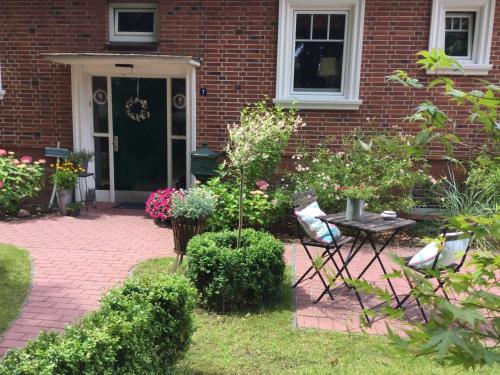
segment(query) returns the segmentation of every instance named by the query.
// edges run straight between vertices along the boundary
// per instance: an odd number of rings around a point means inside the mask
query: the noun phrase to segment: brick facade
[[[64,52],[110,52],[107,42],[108,4],[107,0],[56,0],[52,1],[0,0],[0,56],[3,83],[7,93],[0,105],[0,146],[28,150],[37,155],[44,146],[54,146],[57,141],[70,148],[72,143],[71,94],[70,67],[47,62],[42,56],[47,53]],[[279,0],[197,0],[159,0],[159,22],[160,38],[158,47],[133,50],[138,52],[193,56],[202,60],[202,65],[197,72],[197,88],[204,87],[209,91],[207,97],[196,96],[198,142],[209,141],[211,148],[220,149],[225,139],[226,124],[237,120],[241,107],[266,95],[272,98],[275,94],[278,14]],[[430,25],[432,0],[392,1],[366,0],[360,94],[363,103],[359,111],[301,111],[307,123],[305,135],[309,142],[318,143],[331,138],[334,145],[339,146],[342,134],[355,128],[367,128],[367,117],[374,119],[369,126],[374,129],[386,129],[396,125],[409,127],[401,121],[419,102],[428,97],[427,93],[417,94],[384,82],[384,77],[396,69],[410,70],[424,80],[429,77],[414,70],[415,52],[427,48]],[[490,62],[495,67],[486,78],[492,82],[500,82],[500,6],[497,2],[493,40]],[[481,145],[485,139],[475,126],[460,128],[460,135]],[[456,78],[463,87],[474,87],[475,77]],[[435,101],[446,106],[446,101],[436,96]]]

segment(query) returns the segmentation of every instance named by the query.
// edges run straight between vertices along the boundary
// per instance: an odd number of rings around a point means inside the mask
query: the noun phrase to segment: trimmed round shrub
[[[188,348],[193,330],[192,313],[196,300],[196,291],[185,277],[177,276],[163,276],[149,279],[127,281],[124,286],[113,290],[103,299],[99,310],[86,316],[81,323],[65,329],[64,335],[53,333],[43,333],[23,349],[11,351],[0,364],[0,374],[20,375],[129,374],[164,374],[182,357]]]
[[[187,275],[193,282],[200,293],[202,303],[208,308],[220,311],[232,310],[238,307],[248,306],[253,307],[260,306],[274,299],[280,292],[284,278],[285,263],[283,258],[284,250],[284,244],[268,233],[247,229],[242,231],[241,245],[240,249],[236,250],[237,236],[237,231],[210,232],[194,237],[189,243],[187,248],[188,260]]]

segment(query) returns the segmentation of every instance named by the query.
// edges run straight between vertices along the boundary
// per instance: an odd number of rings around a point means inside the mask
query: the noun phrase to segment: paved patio
[[[134,266],[145,259],[162,256],[173,256],[173,240],[171,230],[158,227],[139,210],[116,209],[105,207],[85,213],[79,218],[52,216],[32,220],[0,223],[0,241],[28,249],[33,260],[34,273],[33,286],[19,316],[0,339],[0,357],[8,348],[22,347],[26,341],[37,336],[41,330],[59,330],[85,313],[97,308],[100,297],[112,286],[123,281]],[[334,301],[325,298],[318,304],[312,304],[312,300],[321,293],[321,285],[317,277],[304,283],[296,290],[296,325],[301,328],[312,328],[359,331],[359,307],[353,293],[349,291],[342,291]],[[300,276],[309,265],[306,256],[299,244],[287,245],[286,258],[296,268],[296,277]],[[366,249],[360,253],[352,271],[361,270],[370,257],[370,251]],[[367,274],[367,279],[379,280],[380,268],[374,264]],[[384,333],[384,321],[373,324],[369,332],[377,334]],[[403,291],[408,287],[400,281],[396,289]],[[400,253],[410,253],[411,249],[396,249]]]

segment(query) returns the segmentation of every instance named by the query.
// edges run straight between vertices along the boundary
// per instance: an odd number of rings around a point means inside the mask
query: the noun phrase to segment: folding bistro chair
[[[448,232],[443,230],[444,241],[442,246],[439,246],[430,266],[425,267],[421,266],[411,265],[411,260],[415,257],[404,257],[404,264],[409,268],[421,274],[427,279],[436,279],[438,285],[434,288],[434,292],[441,291],[446,299],[450,302],[450,299],[444,288],[446,281],[446,276],[448,272],[458,273],[465,262],[470,249],[473,236],[472,232],[466,235],[462,232]],[[428,322],[427,316],[418,298],[414,297],[416,302],[425,322]],[[412,291],[415,286],[409,277],[405,273],[405,277]],[[399,306],[400,308],[411,296],[411,292],[400,301]]]
[[[334,299],[333,295],[325,278],[321,271],[330,260],[339,274],[340,269],[333,256],[338,254],[342,263],[341,268],[344,264],[344,260],[340,251],[342,246],[353,241],[352,237],[341,236],[336,238],[333,233],[330,226],[326,222],[325,225],[329,232],[332,240],[330,243],[324,243],[312,237],[304,228],[298,217],[296,219],[297,228],[300,241],[311,263],[311,265],[292,287],[295,288],[307,278],[312,280],[317,274],[331,299]],[[296,193],[293,200],[294,210],[304,208],[318,200],[315,192],[312,190],[306,192]],[[318,266],[310,252],[309,246],[314,247],[318,247],[324,249],[321,255],[322,264]]]

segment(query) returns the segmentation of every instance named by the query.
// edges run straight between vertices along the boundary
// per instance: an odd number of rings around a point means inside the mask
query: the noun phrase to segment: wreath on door
[[[146,99],[141,99],[139,94],[140,88],[139,78],[137,80],[137,88],[136,97],[131,97],[127,101],[125,105],[125,111],[130,119],[139,122],[150,118],[150,113],[148,109],[148,103]]]

